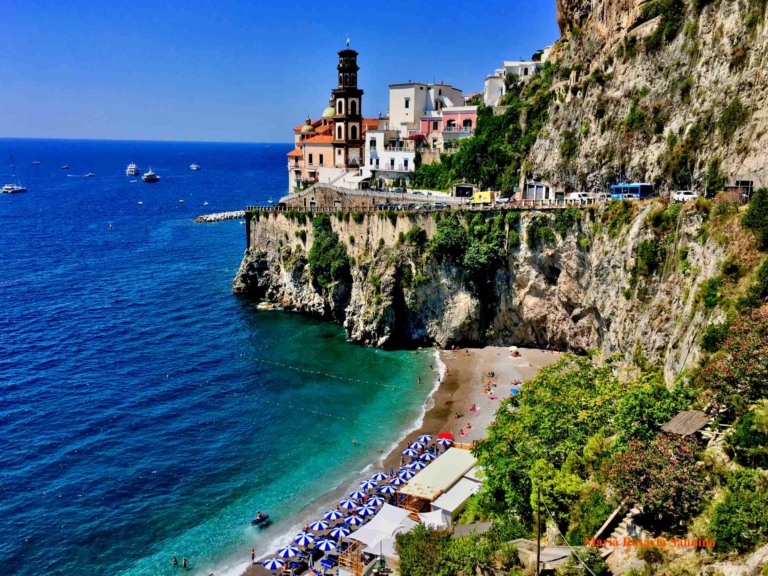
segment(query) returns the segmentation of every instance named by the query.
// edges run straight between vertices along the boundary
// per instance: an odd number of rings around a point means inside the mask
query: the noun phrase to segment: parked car
[[[433,205],[435,209],[444,209],[448,208],[448,205],[445,203],[441,202],[437,202]]]
[[[590,202],[591,198],[589,194],[585,192],[574,192],[570,193],[566,196],[566,200],[571,201]]]
[[[500,197],[495,200],[496,205],[497,204],[505,204],[511,201],[513,199],[510,197]]]
[[[610,194],[606,193],[597,193],[592,196],[592,198],[598,201],[606,201],[611,199],[611,198]]]
[[[405,188],[399,187],[395,188],[394,187],[391,191],[394,193],[399,194],[403,194],[406,192]]]
[[[684,190],[680,191],[674,192],[673,199],[676,202],[686,202],[698,198],[698,193],[688,190]]]

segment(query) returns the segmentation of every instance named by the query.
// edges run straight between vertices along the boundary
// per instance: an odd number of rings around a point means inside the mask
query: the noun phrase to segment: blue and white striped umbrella
[[[421,460],[426,462],[430,462],[436,459],[435,455],[429,452],[426,452],[420,456]]]
[[[436,442],[436,444],[443,446],[451,446],[453,443],[453,441],[449,439],[445,438],[439,438]]]
[[[324,516],[325,519],[330,521],[334,521],[340,519],[344,517],[344,515],[341,511],[337,510],[332,510],[325,513]]]
[[[374,497],[369,498],[366,503],[367,505],[376,506],[380,506],[384,504],[386,502],[381,497],[377,496],[372,496]]]
[[[320,520],[309,525],[309,528],[314,531],[320,531],[327,530],[329,526],[328,522]]]
[[[366,495],[366,493],[359,490],[355,490],[357,491],[354,491],[349,494],[349,498],[352,499],[358,500],[364,498]]]
[[[300,532],[293,541],[300,546],[307,546],[314,543],[315,539],[314,535],[308,532]]]
[[[408,448],[403,451],[403,455],[411,457],[418,456],[418,451],[411,448]]]
[[[349,510],[353,509],[357,507],[357,503],[352,500],[345,500],[347,499],[340,501],[339,505],[341,508]]]
[[[432,440],[432,436],[427,434],[425,434],[418,437],[418,441],[426,444],[427,443]]]
[[[332,540],[324,539],[317,542],[315,548],[325,552],[338,550],[338,546]]]
[[[377,482],[375,481],[371,481],[368,480],[361,482],[360,486],[362,490],[368,491],[373,489],[377,486]]]
[[[410,446],[412,449],[419,450],[424,448],[425,446],[423,443],[419,442],[413,442]]]
[[[348,536],[351,532],[350,529],[343,525],[339,525],[331,530],[329,534],[335,538],[340,538]]]
[[[295,556],[299,553],[299,549],[294,546],[286,546],[278,549],[277,554],[282,558],[291,558]]]
[[[404,469],[400,471],[399,470],[398,475],[402,478],[409,480],[414,477],[416,473],[412,470],[408,469]]]
[[[375,514],[377,509],[373,506],[372,506],[365,505],[357,508],[356,513],[361,516],[370,516]]]
[[[383,481],[388,479],[389,477],[388,475],[382,472],[380,472],[373,475],[372,478],[373,481]]]
[[[399,486],[406,483],[408,481],[407,480],[399,476],[397,476],[391,481],[391,485],[395,486]]]
[[[381,487],[380,486],[379,491],[383,494],[389,495],[397,492],[397,490],[394,486],[390,485],[385,485]]]
[[[424,469],[427,465],[426,463],[420,460],[415,460],[417,461],[412,462],[407,465],[408,468],[412,470],[420,470]]]
[[[279,570],[283,568],[286,562],[278,558],[274,558],[263,562],[262,566],[269,570]]]
[[[346,518],[345,517],[345,522],[349,525],[359,525],[364,523],[364,522],[360,517],[356,516],[351,516]]]

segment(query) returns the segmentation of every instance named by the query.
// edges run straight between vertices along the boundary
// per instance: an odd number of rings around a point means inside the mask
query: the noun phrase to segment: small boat
[[[130,183],[136,183],[139,181],[135,179],[134,180],[130,180]]]
[[[208,206],[210,204],[208,202],[204,202],[204,206]]]
[[[89,178],[90,177],[95,177],[95,174],[90,172],[86,174],[85,177]]]
[[[201,170],[201,169],[200,165],[196,164],[192,164],[188,167],[193,171],[197,171]]]
[[[157,182],[161,179],[160,178],[157,174],[152,171],[151,166],[149,170],[149,171],[142,176],[142,181],[146,183],[153,183]]]
[[[63,170],[69,170],[69,165],[64,165],[60,166],[60,169]]]
[[[269,519],[269,515],[268,514],[266,515],[262,515],[259,517],[254,518],[251,522],[252,525],[256,526],[265,522]]]
[[[272,198],[271,198],[267,200],[268,205],[269,204],[273,204],[273,202],[274,202]]]
[[[130,163],[126,169],[126,175],[129,176],[137,176],[141,173],[138,167],[135,163]]]
[[[32,165],[39,165],[42,163],[39,161],[34,161],[33,160]]]
[[[185,202],[182,198],[181,200],[180,198],[179,203],[183,203],[182,204]]]
[[[240,221],[238,222],[242,225],[245,225],[246,222],[243,220],[244,221]]]
[[[143,203],[144,202],[140,201],[136,203],[139,205],[143,205]]]
[[[15,167],[12,152],[11,154],[11,165],[14,183],[5,184],[0,190],[0,193],[7,194],[15,194],[27,192],[26,188],[22,186],[15,172]]]

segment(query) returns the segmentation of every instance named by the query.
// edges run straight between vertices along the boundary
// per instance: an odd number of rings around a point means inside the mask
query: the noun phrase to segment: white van
[[[570,193],[566,196],[566,200],[571,201],[578,201],[584,203],[591,201],[592,199],[588,193],[584,192],[574,192]]]

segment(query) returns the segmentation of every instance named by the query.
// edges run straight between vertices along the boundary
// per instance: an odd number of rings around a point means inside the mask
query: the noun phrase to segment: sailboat
[[[15,172],[14,158],[11,152],[11,165],[14,182],[15,183],[5,184],[1,190],[0,188],[0,193],[7,194],[11,194],[22,193],[27,192],[27,189],[21,185],[19,180]]]

